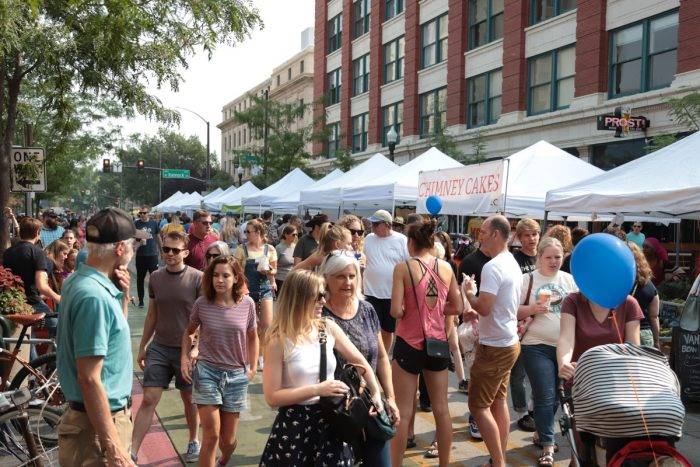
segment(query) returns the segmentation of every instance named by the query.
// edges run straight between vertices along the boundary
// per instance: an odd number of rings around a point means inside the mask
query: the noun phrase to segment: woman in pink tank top
[[[399,263],[394,270],[393,278],[391,315],[398,320],[393,354],[392,373],[396,402],[402,417],[395,437],[392,441],[392,465],[401,466],[411,420],[410,414],[415,410],[415,399],[418,383],[418,375],[423,371],[436,423],[440,466],[448,466],[452,440],[452,426],[447,401],[449,350],[444,357],[434,355],[426,346],[426,340],[444,341],[443,348],[448,349],[445,327],[445,316],[461,314],[463,306],[456,279],[449,263],[431,256],[430,252],[434,246],[435,220],[412,223],[407,228],[408,250],[413,258],[403,263]]]

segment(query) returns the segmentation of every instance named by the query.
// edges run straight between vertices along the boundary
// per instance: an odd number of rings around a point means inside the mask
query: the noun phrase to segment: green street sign
[[[258,158],[256,155],[252,154],[249,154],[243,157],[246,162],[252,163],[254,163],[258,162]]]
[[[162,174],[163,178],[168,179],[186,179],[190,177],[190,170],[184,169],[163,169]]]

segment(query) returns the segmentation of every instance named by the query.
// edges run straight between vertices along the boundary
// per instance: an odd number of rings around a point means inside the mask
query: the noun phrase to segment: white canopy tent
[[[432,147],[423,154],[403,165],[368,182],[356,179],[357,185],[343,188],[342,195],[343,206],[352,205],[363,208],[376,208],[380,206],[386,207],[404,204],[415,205],[418,198],[419,175],[421,171],[462,167],[463,165],[434,147]]]
[[[566,211],[580,213],[624,214],[630,217],[638,216],[671,218],[700,219],[700,132],[696,132],[666,147],[591,178],[551,190],[547,193],[545,207],[547,211]]]
[[[353,168],[341,176],[320,187],[307,189],[302,190],[300,194],[300,204],[307,208],[337,208],[341,206],[342,202],[342,196],[344,189],[367,183],[380,176],[398,168],[398,166],[381,154],[378,153],[357,166]]]
[[[182,206],[181,210],[186,211],[192,211],[201,209],[204,202],[207,200],[219,195],[224,191],[220,188],[217,189],[208,194],[204,196],[198,201],[193,200],[187,204]]]
[[[602,170],[544,141],[540,141],[501,160],[421,174],[421,184],[429,174],[433,179],[431,187],[421,187],[417,208],[418,212],[426,213],[425,201],[432,193],[441,196],[443,203],[441,214],[475,215],[484,215],[503,211],[508,217],[527,217],[540,219],[544,217],[546,193],[553,189],[593,177],[602,174]],[[567,212],[554,212],[553,215],[558,217],[567,216]],[[483,177],[491,177],[487,181]]]
[[[171,203],[167,206],[170,210],[190,212],[200,208],[201,204],[202,196],[199,192],[193,192],[189,194],[178,199]],[[195,206],[194,208],[191,206]]]
[[[277,213],[297,213],[300,205],[300,198],[301,188],[299,190],[282,197],[276,199],[270,203],[270,209]],[[326,184],[338,178],[345,173],[339,169],[335,169],[309,187],[309,189],[314,189],[322,187]]]
[[[286,196],[314,183],[315,181],[298,168],[295,169],[276,182],[266,188],[251,196],[243,197],[242,202],[244,209],[247,207],[255,207],[261,211],[263,207],[267,209],[274,200]]]
[[[241,202],[242,197],[253,195],[260,191],[252,182],[248,181],[239,187],[231,187],[221,194],[220,195],[205,202],[205,207],[214,212],[227,211],[231,212],[240,210]]]
[[[233,185],[226,189],[216,195],[208,197],[203,201],[203,205],[206,210],[213,211],[215,212],[220,210],[220,204],[217,205],[215,204],[216,200],[221,198],[235,191],[240,187]]]
[[[172,197],[167,203],[162,203],[161,210],[165,212],[174,212],[179,210],[179,205],[185,201],[190,199],[192,193],[185,192],[176,197]]]
[[[163,211],[163,206],[165,206],[174,199],[176,199],[182,195],[183,193],[178,190],[177,192],[173,194],[165,200],[164,200],[157,205],[152,208],[152,211]]]

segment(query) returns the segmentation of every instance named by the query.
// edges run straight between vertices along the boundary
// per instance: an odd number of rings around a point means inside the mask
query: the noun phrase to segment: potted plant
[[[14,275],[11,270],[0,266],[0,315],[29,314],[33,314],[33,309],[26,301],[23,280],[19,277]]]

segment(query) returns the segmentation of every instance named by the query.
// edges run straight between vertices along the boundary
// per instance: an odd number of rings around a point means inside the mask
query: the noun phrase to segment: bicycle
[[[37,407],[29,405],[35,400],[38,393],[46,389],[46,385],[32,391],[26,388],[0,393],[0,465],[8,465],[44,467],[44,460],[48,461],[48,465],[58,465],[58,437],[57,428],[62,415],[60,411],[47,406]],[[18,464],[9,464],[16,461]]]
[[[56,356],[55,351],[56,345],[54,339],[47,339],[25,338],[30,327],[43,324],[45,319],[56,315],[39,314],[15,315],[5,315],[4,317],[16,324],[23,326],[18,338],[0,337],[0,362],[3,366],[2,376],[0,380],[0,388],[7,390],[15,390],[25,386],[31,390],[44,386],[44,391],[36,394],[43,400],[49,400],[50,406],[59,407],[65,405],[65,399],[56,379],[52,385],[46,386],[47,381],[51,381],[51,377],[56,371]],[[42,355],[28,362],[18,356],[20,347],[27,344],[48,345],[53,352]],[[10,382],[9,377],[13,368],[18,363],[21,367]],[[15,343],[13,349],[9,350],[9,344]]]

